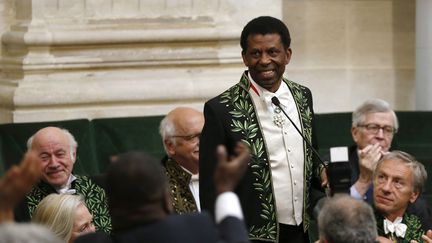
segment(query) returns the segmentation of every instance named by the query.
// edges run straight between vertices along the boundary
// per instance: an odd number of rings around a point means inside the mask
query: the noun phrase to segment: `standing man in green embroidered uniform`
[[[160,124],[160,132],[167,156],[163,161],[165,169],[165,173],[168,179],[172,205],[175,213],[180,214],[195,212],[200,211],[198,174],[199,170],[199,143],[200,137],[204,123],[204,118],[203,113],[191,108],[183,107],[178,107],[167,114]]]
[[[250,147],[251,155],[248,171],[236,189],[236,193],[239,195],[252,242],[308,242],[309,213],[314,202],[324,195],[320,183],[319,175],[320,169],[314,158],[311,149],[278,107],[272,104],[271,98],[277,96],[283,108],[309,142],[316,147],[312,96],[309,89],[283,77],[285,67],[290,61],[292,54],[289,31],[285,24],[278,19],[266,15],[252,20],[243,28],[240,42],[243,61],[248,70],[244,72],[238,83],[220,95],[206,102],[204,109],[205,122],[200,143],[200,198],[202,208],[212,211],[216,194],[212,179],[217,159],[214,152],[218,144],[224,144],[231,152],[237,141],[243,141]]]
[[[373,196],[377,222],[378,234],[390,239],[395,242],[404,242],[408,243],[412,240],[420,242],[422,235],[426,233],[422,229],[421,221],[416,215],[408,213],[406,210],[409,205],[415,202],[422,191],[427,178],[427,173],[424,166],[409,154],[399,151],[393,151],[383,155],[382,159],[378,162],[374,174],[373,184],[374,188]]]
[[[93,220],[96,230],[101,230],[107,232],[111,232],[111,218],[109,214],[106,197],[104,189],[96,184],[89,178],[85,176],[75,175],[72,174],[74,164],[76,160],[76,156],[77,142],[71,133],[65,129],[61,129],[57,127],[47,127],[41,129],[28,139],[27,144],[27,150],[33,150],[42,166],[42,175],[41,180],[38,184],[34,186],[21,205],[19,205],[15,211],[16,221],[28,221],[33,213],[36,207],[43,198],[52,193],[65,194],[79,194],[84,197],[86,205],[93,216]]]

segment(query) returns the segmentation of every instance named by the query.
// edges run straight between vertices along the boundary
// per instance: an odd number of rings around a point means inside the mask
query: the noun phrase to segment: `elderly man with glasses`
[[[166,175],[169,181],[169,191],[171,195],[172,205],[175,213],[180,214],[200,211],[199,188],[198,174],[199,170],[199,138],[204,125],[204,118],[203,113],[191,108],[183,107],[178,107],[167,114],[160,124],[160,132],[165,150],[167,155],[163,160],[165,168]]]
[[[398,128],[398,121],[394,111],[389,107],[388,103],[383,100],[377,99],[372,99],[365,102],[352,113],[352,125],[351,132],[353,139],[357,145],[350,147],[349,159],[351,164],[352,172],[352,180],[351,195],[359,199],[364,198],[367,202],[372,202],[372,174],[378,160],[389,151],[393,137]]]
[[[397,132],[399,124],[395,113],[386,101],[378,99],[371,99],[366,101],[355,110],[352,115],[352,123],[351,134],[356,145],[349,147],[349,160],[351,168],[351,196],[358,199],[363,199],[372,205],[373,199],[373,174],[378,161],[385,155],[389,153],[390,147],[395,133]],[[422,222],[423,230],[431,229],[432,225],[432,219],[431,212],[425,199],[421,197],[414,203],[409,205],[408,212],[418,215]]]

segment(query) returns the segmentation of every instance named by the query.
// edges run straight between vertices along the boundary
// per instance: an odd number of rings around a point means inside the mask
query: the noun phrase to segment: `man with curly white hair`
[[[74,137],[68,130],[57,127],[46,127],[39,130],[27,140],[27,149],[35,152],[38,161],[42,167],[42,172],[41,181],[36,185],[32,189],[27,195],[23,203],[20,204],[15,211],[15,219],[18,221],[28,221],[30,218],[39,202],[48,195],[52,193],[63,194],[78,194],[83,196],[91,214],[94,215],[94,223],[97,230],[102,230],[108,232],[111,230],[111,220],[108,209],[105,190],[87,176],[76,175],[72,174],[73,169],[77,156],[77,143]]]

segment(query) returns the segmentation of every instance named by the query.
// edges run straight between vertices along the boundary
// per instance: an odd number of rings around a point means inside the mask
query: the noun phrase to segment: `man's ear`
[[[420,193],[418,192],[412,192],[409,200],[411,204],[415,202],[417,199]]]
[[[287,57],[286,65],[289,64],[289,63],[291,59],[292,54],[292,50],[290,47],[285,50]]]
[[[351,134],[354,142],[357,143],[358,138],[357,140],[357,134],[358,132],[357,127],[352,127],[351,130]]]
[[[76,148],[71,148],[70,152],[70,156],[72,163],[75,163],[76,159]]]
[[[246,51],[242,51],[241,54],[243,61],[244,65],[248,67],[249,67],[249,63],[246,57]]]
[[[175,155],[175,146],[172,141],[171,139],[166,139],[163,141],[166,149],[167,154],[168,152],[168,157],[171,157]]]

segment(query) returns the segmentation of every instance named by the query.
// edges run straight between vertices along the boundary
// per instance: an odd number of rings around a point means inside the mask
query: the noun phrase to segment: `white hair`
[[[40,201],[35,210],[32,216],[32,222],[44,225],[50,229],[55,235],[67,242],[71,239],[74,223],[75,213],[77,209],[81,204],[85,205],[83,197],[79,195],[59,194],[50,194]]]
[[[69,141],[70,149],[70,156],[71,160],[75,161],[75,157],[74,153],[76,150],[78,146],[78,145],[74,137],[67,129],[61,128],[59,129],[65,134]],[[36,134],[37,133],[35,133],[28,139],[26,144],[27,146],[27,151],[31,150],[33,145],[33,141]]]
[[[352,117],[352,127],[356,127],[364,123],[366,119],[366,115],[372,113],[384,112],[386,113],[388,112],[392,114],[393,118],[394,127],[396,131],[398,130],[399,126],[397,117],[394,111],[391,109],[389,104],[385,101],[381,99],[371,99],[367,100],[362,104],[353,112]]]
[[[160,124],[159,129],[160,136],[161,135],[164,148],[165,151],[168,155],[168,151],[164,141],[167,139],[169,139],[174,146],[176,146],[176,140],[173,136],[177,133],[176,128],[173,120],[172,117],[168,116],[166,116],[161,120]]]

